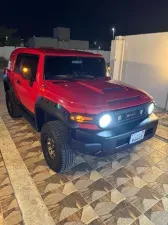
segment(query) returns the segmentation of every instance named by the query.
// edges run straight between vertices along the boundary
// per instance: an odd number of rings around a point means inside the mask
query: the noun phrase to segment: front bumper
[[[140,121],[136,121],[130,122],[124,125],[113,128],[109,130],[104,130],[98,131],[88,130],[76,129],[72,141],[72,147],[78,151],[89,154],[97,154],[101,152],[108,153],[112,153],[119,150],[124,149],[144,141],[154,136],[155,133],[157,128],[158,122],[158,118],[154,115],[156,114],[153,114],[148,117]],[[133,144],[129,144],[130,139],[131,135],[141,130],[145,130],[145,134],[144,139],[140,141]]]

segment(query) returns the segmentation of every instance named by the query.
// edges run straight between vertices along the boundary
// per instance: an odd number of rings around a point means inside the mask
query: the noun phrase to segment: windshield
[[[88,78],[96,78],[105,77],[106,72],[106,68],[104,59],[103,58],[93,57],[86,57],[66,56],[46,56],[45,58],[44,75],[46,80],[52,80],[70,78],[68,79]]]

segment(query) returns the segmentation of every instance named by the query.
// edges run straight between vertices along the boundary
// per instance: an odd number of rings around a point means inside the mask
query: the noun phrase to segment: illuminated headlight
[[[99,124],[101,128],[105,128],[109,126],[109,125],[112,121],[112,117],[108,114],[103,115],[101,118],[100,116],[99,123]]]
[[[154,109],[154,103],[151,103],[148,108],[148,114],[151,115],[153,113]]]

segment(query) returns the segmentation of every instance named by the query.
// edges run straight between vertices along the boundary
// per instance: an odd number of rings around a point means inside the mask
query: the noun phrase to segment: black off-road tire
[[[73,150],[70,145],[71,137],[70,133],[68,129],[64,124],[63,122],[59,121],[52,121],[44,124],[41,131],[41,140],[42,150],[46,161],[49,167],[54,171],[58,173],[62,173],[66,171],[71,168],[74,162],[75,154]],[[48,138],[52,138],[54,142],[54,146],[55,158],[51,158],[48,150],[47,143]]]
[[[12,91],[8,90],[6,93],[6,104],[9,115],[14,119],[14,118],[18,118],[21,117],[19,110],[18,102],[17,102],[15,97]]]

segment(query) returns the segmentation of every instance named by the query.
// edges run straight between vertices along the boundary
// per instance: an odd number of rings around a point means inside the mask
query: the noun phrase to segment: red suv
[[[13,51],[10,57],[9,64],[4,73],[4,87],[6,95],[6,102],[9,114],[13,118],[17,118],[23,115],[38,131],[41,131],[41,143],[44,156],[50,168],[57,172],[62,172],[71,167],[73,163],[75,150],[88,154],[112,153],[149,139],[154,135],[157,127],[158,121],[157,117],[153,114],[154,106],[154,102],[151,96],[144,92],[106,77],[106,65],[102,56],[97,54],[82,51],[53,49],[46,49],[20,48]]]

